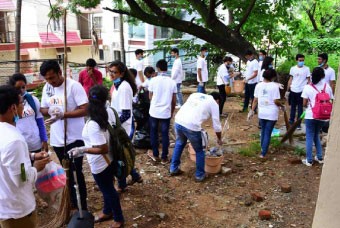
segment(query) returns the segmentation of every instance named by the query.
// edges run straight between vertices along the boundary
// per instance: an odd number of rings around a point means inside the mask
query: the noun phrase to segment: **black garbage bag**
[[[133,144],[135,148],[142,149],[150,149],[151,147],[150,137],[149,132],[148,132],[144,130],[137,130],[134,136],[133,140]]]

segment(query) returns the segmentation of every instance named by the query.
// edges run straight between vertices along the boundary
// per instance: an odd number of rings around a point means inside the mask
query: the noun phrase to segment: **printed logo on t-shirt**
[[[26,100],[24,100],[24,109],[22,113],[22,118],[25,118],[30,116],[34,116],[35,114],[34,110],[33,110],[29,104],[28,104]]]
[[[262,90],[261,99],[262,97],[261,101],[261,105],[267,106],[268,104],[269,106],[269,95],[267,90],[265,89]]]
[[[61,98],[57,97],[51,97],[50,100],[50,102],[49,102],[51,106],[60,105],[62,106],[63,104],[63,100]]]

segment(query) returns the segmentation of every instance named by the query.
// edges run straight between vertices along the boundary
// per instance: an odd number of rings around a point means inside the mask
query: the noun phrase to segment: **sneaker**
[[[180,109],[181,107],[181,105],[177,105],[176,104],[175,109]]]
[[[181,169],[176,169],[176,170],[171,172],[170,170],[170,176],[176,176],[180,175],[184,173]]]
[[[164,165],[168,164],[169,162],[168,158],[164,159],[161,159],[161,164]]]
[[[148,157],[154,162],[160,162],[160,158],[158,157],[156,157],[154,156],[152,151],[148,151],[147,154]]]
[[[322,159],[318,159],[317,155],[316,157],[315,155],[314,160],[316,161],[320,164],[323,164],[324,162],[324,160]]]
[[[197,177],[196,175],[195,180],[197,182],[203,182],[205,180],[206,176],[204,175],[201,177]]]
[[[259,156],[260,159],[263,159],[264,157],[261,153]]]
[[[312,163],[310,163],[306,160],[308,159],[302,159],[302,163],[309,167],[313,166],[312,165]]]

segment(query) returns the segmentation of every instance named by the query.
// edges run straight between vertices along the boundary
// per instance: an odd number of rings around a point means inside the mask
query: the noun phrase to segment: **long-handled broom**
[[[291,125],[289,129],[286,133],[281,140],[281,144],[285,142],[290,136],[291,138],[293,134],[296,129],[301,123],[305,116],[305,111],[304,111],[297,121]]]
[[[69,173],[70,163],[68,159],[66,148],[67,144],[67,120],[68,119],[64,118],[64,157],[62,161],[62,165],[65,171],[67,179],[66,180],[66,184],[63,190],[62,194],[61,203],[58,211],[56,216],[47,224],[42,228],[50,228],[61,227],[65,225],[69,221],[71,208],[70,202],[69,179],[70,171]],[[67,50],[66,27],[66,8],[64,11],[64,63],[63,67],[64,79],[64,114],[67,110]]]

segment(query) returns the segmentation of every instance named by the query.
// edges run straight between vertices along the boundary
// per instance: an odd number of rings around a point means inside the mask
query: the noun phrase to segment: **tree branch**
[[[121,10],[112,9],[107,7],[104,7],[101,9],[105,10],[120,14],[126,15],[130,16],[131,15],[130,12]]]
[[[235,29],[238,33],[240,31],[241,27],[245,24],[253,9],[255,5],[256,1],[257,0],[251,0],[250,5],[248,7],[246,12],[238,25]]]
[[[210,0],[209,11],[209,15],[208,19],[209,23],[213,23],[214,19],[215,21],[216,16],[215,12],[216,4],[216,0]]]
[[[312,24],[314,30],[317,31],[319,30],[315,19],[314,16],[315,11],[316,7],[316,2],[314,2],[311,8],[312,9],[309,9],[305,8],[307,14]]]

